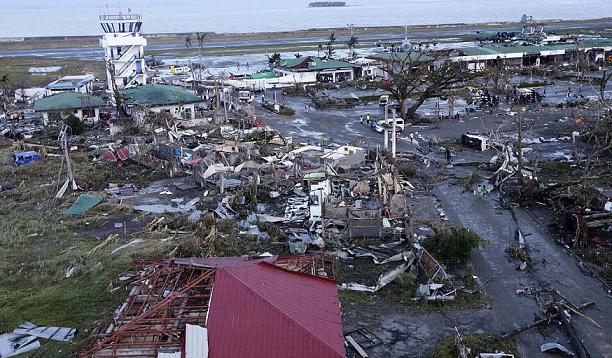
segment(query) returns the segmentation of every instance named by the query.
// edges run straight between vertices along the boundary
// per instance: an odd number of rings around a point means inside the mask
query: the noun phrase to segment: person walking
[[[447,147],[445,152],[446,154],[446,158],[449,165],[451,164],[452,153],[451,152],[449,148]]]

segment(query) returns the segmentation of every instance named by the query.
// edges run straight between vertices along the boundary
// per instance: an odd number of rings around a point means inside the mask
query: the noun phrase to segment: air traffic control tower
[[[147,79],[144,55],[144,48],[148,43],[141,33],[142,21],[142,15],[129,13],[128,14],[108,15],[99,15],[100,23],[105,33],[103,37],[100,41],[100,45],[104,48],[107,71],[107,82],[109,91],[113,91],[112,79],[114,79],[118,89],[121,89],[142,84],[146,84]]]

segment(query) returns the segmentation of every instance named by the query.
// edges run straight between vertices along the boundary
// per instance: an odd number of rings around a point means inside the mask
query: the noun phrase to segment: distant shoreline
[[[63,48],[72,47],[89,48],[98,47],[101,35],[33,37],[0,38],[0,51]],[[265,39],[297,39],[327,37],[332,31],[338,36],[350,36],[350,30],[346,28],[316,28],[303,30],[272,32],[238,33],[207,33],[206,41],[253,41]],[[493,31],[510,28],[518,28],[518,22],[507,21],[506,22],[466,23],[456,23],[432,25],[408,25],[408,36],[423,38],[444,38],[444,36],[435,36],[439,33],[474,34],[476,30],[485,31]],[[581,20],[563,20],[557,19],[539,20],[553,28],[562,27],[566,31],[582,29],[587,29],[597,30],[607,36],[612,36],[612,17]],[[405,26],[370,26],[368,27],[355,27],[354,31],[357,36],[384,34],[392,34],[403,35]],[[144,33],[150,45],[182,42],[189,33]]]

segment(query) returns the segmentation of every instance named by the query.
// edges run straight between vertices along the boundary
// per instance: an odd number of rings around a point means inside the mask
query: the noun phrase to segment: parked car
[[[38,161],[43,160],[42,156],[36,152],[34,151],[28,151],[26,152],[20,152],[14,153],[14,162],[16,166],[24,165],[28,164],[34,161]]]
[[[396,130],[400,131],[404,130],[405,126],[405,124],[404,119],[398,117],[393,119],[392,118],[388,119],[387,120],[386,124],[390,126],[394,123],[396,127]],[[376,123],[376,124],[374,128],[375,131],[379,133],[383,133],[385,128],[385,120],[381,120]]]

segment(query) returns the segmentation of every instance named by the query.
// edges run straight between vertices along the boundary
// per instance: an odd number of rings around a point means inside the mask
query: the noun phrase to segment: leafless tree
[[[457,64],[448,59],[442,59],[434,53],[427,54],[416,52],[403,52],[399,53],[391,53],[385,60],[386,64],[383,68],[388,77],[387,88],[393,97],[400,105],[400,113],[407,118],[414,118],[416,112],[425,101],[431,98],[447,95],[449,91],[459,84],[467,81],[473,76],[469,73],[461,70]],[[415,101],[410,107],[406,109],[406,101],[413,96],[417,96]]]

